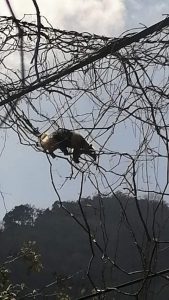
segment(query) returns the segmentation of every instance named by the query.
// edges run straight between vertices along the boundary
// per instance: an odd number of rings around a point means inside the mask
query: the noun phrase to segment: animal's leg
[[[74,149],[73,152],[73,159],[75,163],[79,163],[79,158],[80,154],[78,149]]]
[[[90,144],[84,146],[86,146],[83,150],[82,148],[80,154],[83,154],[81,153],[86,154],[88,155],[94,159],[95,162],[96,160],[96,153],[93,147],[92,148],[92,144],[88,145]]]
[[[57,157],[56,156],[53,152],[49,152],[49,153],[53,159]]]
[[[65,155],[69,155],[69,153],[66,147],[62,146],[59,147],[60,149],[64,154]]]

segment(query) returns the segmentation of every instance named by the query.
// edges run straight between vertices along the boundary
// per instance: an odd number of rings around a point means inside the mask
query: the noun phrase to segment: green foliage
[[[42,264],[40,260],[40,256],[35,249],[36,245],[36,242],[29,241],[25,243],[21,249],[17,254],[15,257],[10,257],[10,259],[4,262],[2,266],[0,268],[0,300],[13,300],[17,299],[17,297],[23,294],[25,294],[25,284],[23,283],[16,284],[11,281],[11,272],[13,264],[17,263],[21,260],[23,259],[24,261],[28,262],[28,268],[29,272],[32,271],[40,272],[42,268]]]
[[[43,267],[41,261],[41,255],[37,253],[36,246],[36,242],[34,241],[26,241],[20,251],[20,253],[23,258],[27,263],[28,261],[29,267],[29,271],[41,272],[39,271],[41,271]]]

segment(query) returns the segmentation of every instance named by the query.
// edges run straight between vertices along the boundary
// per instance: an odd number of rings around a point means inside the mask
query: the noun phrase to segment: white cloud
[[[124,26],[125,15],[125,11],[124,0],[64,0],[60,1],[52,0],[37,0],[41,13],[41,15],[45,16],[54,27],[66,29],[68,30],[85,31],[102,35],[115,35],[123,30]],[[23,0],[11,0],[10,2],[13,9],[15,13],[18,18],[22,18],[24,14],[30,14],[35,13],[35,9],[31,0],[24,1],[24,6],[23,4]],[[9,14],[5,1],[5,0],[0,4],[1,15]]]
[[[124,25],[124,18],[125,8],[122,0],[101,0],[103,1],[96,0],[90,1],[92,0],[64,0],[61,6],[61,1],[57,8],[60,18],[60,22],[63,26],[68,28],[71,26],[72,29],[77,30],[84,31],[88,31],[94,33],[106,35],[111,35],[116,33],[120,31]]]
[[[148,26],[162,19],[162,14],[167,13],[168,0],[161,0],[160,2],[157,0],[117,0],[50,0],[37,0],[40,9],[41,15],[45,16],[53,26],[60,29],[80,31],[81,32],[85,31],[101,35],[112,36],[117,36],[124,31],[133,27],[137,27],[140,22]],[[32,0],[10,0],[11,5],[17,17],[22,18],[26,14],[35,14],[35,9]],[[5,15],[10,14],[6,4],[6,0],[0,0],[0,14]],[[29,15],[29,21],[33,20]]]

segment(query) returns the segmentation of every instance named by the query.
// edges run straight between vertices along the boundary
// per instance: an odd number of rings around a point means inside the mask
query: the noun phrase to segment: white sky
[[[133,27],[138,27],[140,22],[148,26],[162,19],[162,14],[168,14],[168,0],[87,0],[63,0],[59,1],[53,0],[37,0],[40,9],[41,15],[45,16],[52,25],[57,28],[70,30],[83,31],[109,36],[117,36],[124,31]],[[18,139],[12,135],[7,137],[7,143],[3,154],[0,159],[0,189],[3,193],[8,211],[16,205],[27,203],[43,208],[50,206],[57,200],[51,186],[49,174],[49,165],[44,155],[37,153],[32,149],[19,144]],[[17,17],[21,18],[26,14],[36,13],[31,0],[11,0],[10,2]],[[77,191],[80,191],[73,185],[68,183],[66,198],[63,200],[69,200],[69,195],[72,195],[70,200],[78,198]],[[0,15],[10,15],[6,5],[5,0],[0,0]],[[56,160],[55,169],[55,173],[58,173],[59,178],[63,179],[64,174],[59,173],[59,169],[62,168],[62,162]],[[0,220],[4,216],[5,210],[3,206],[3,202],[0,197]],[[122,144],[126,142],[124,133]]]
[[[45,16],[52,25],[57,28],[71,30],[82,31],[86,31],[102,35],[112,36],[125,30],[132,27],[137,27],[139,23],[145,24],[147,26],[161,19],[162,14],[168,14],[168,0],[94,0],[47,0],[37,0],[40,9],[41,15]],[[31,0],[9,0],[15,13],[18,18],[22,18],[24,14],[32,14],[36,12]],[[1,0],[0,5],[0,15],[10,15],[6,5],[5,0]]]

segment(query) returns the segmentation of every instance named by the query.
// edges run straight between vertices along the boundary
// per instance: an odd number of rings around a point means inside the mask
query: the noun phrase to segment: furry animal
[[[46,133],[41,134],[39,138],[39,143],[43,149],[47,152],[54,158],[56,157],[54,153],[53,152],[58,149],[60,149],[64,154],[65,155],[69,155],[68,148],[74,149],[73,150],[73,159],[75,163],[79,163],[79,158],[81,154],[86,154],[93,158],[95,162],[96,158],[96,153],[94,149],[91,144],[88,143],[83,136],[73,131],[67,129],[61,128],[57,130],[50,134]]]

